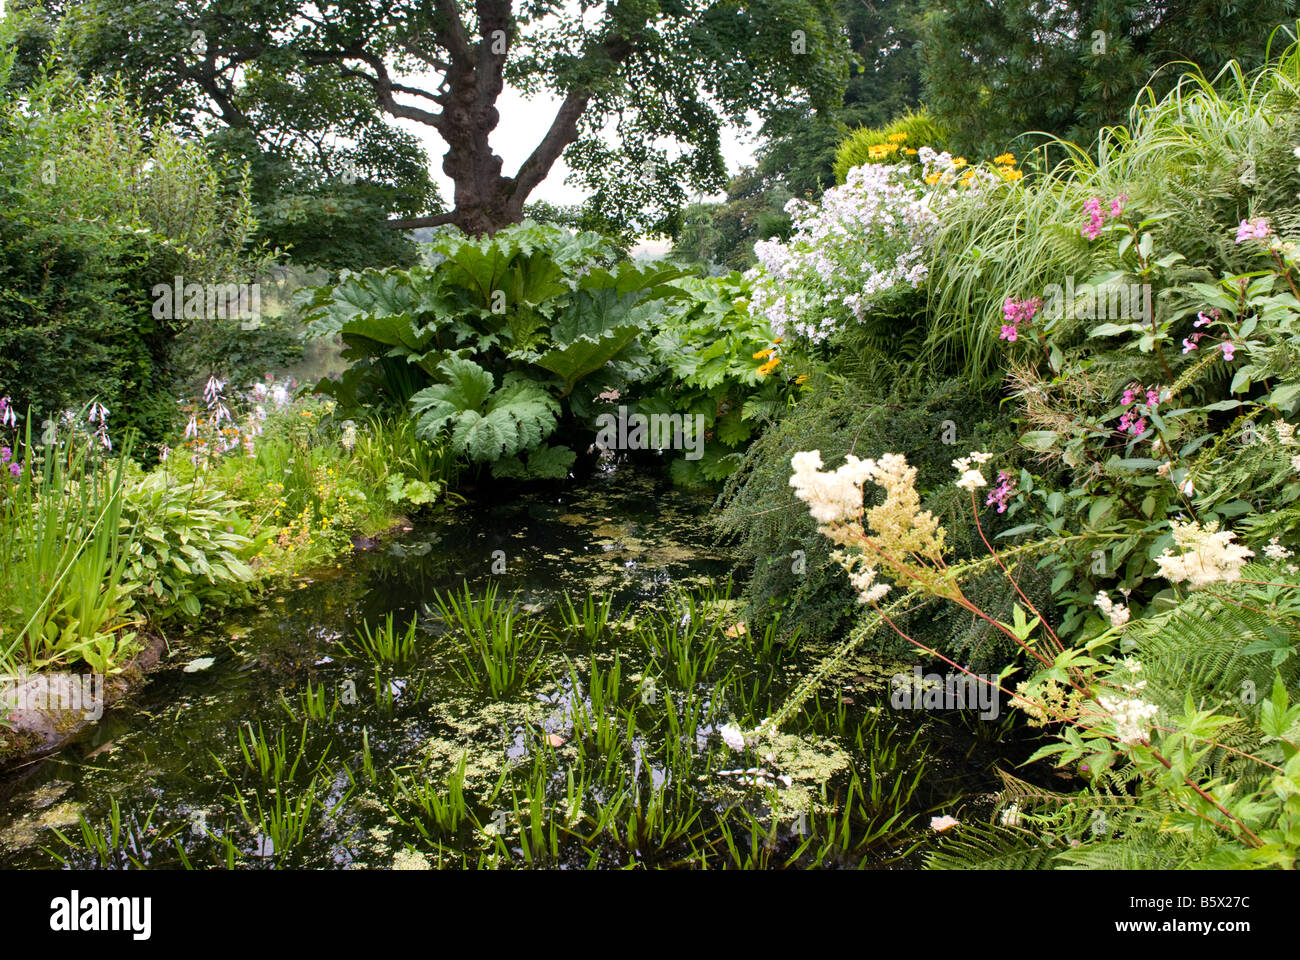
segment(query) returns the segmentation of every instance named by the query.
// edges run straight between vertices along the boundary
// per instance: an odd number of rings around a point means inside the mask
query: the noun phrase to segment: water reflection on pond
[[[499,862],[567,866],[729,862],[727,833],[759,864],[809,856],[848,820],[850,841],[820,859],[829,864],[887,860],[911,845],[919,831],[877,830],[894,807],[914,816],[942,793],[931,773],[921,789],[914,783],[925,748],[914,719],[910,733],[876,703],[890,668],[859,662],[847,689],[828,690],[807,717],[755,751],[731,752],[718,733],[724,722],[753,725],[771,712],[810,661],[738,630],[724,603],[694,612],[678,606],[658,623],[669,637],[660,650],[626,617],[593,642],[568,632],[547,642],[543,680],[505,701],[489,700],[457,678],[455,646],[429,605],[436,591],[495,582],[531,613],[554,622],[563,594],[613,593],[616,612],[631,607],[644,622],[670,593],[726,579],[730,564],[702,522],[711,499],[621,470],[600,475],[577,491],[523,496],[509,504],[461,508],[429,524],[406,530],[330,570],[320,572],[170,653],[147,687],[55,758],[13,772],[0,782],[0,866],[57,866],[45,847],[68,854],[51,829],[80,838],[79,815],[104,823],[115,800],[128,826],[124,852],[153,865],[215,865],[235,856],[238,865],[419,867]],[[389,614],[401,626],[418,617],[421,659],[408,669],[381,668],[350,655],[337,643]],[[467,799],[458,818],[440,806],[459,790]],[[91,866],[124,858],[73,853],[72,862]],[[692,621],[706,614],[720,626],[697,635]],[[312,697],[319,698],[325,715],[307,720]],[[211,667],[187,674],[183,666],[210,657]]]

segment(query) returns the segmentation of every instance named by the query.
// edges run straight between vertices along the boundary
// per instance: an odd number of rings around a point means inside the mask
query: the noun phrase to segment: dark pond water
[[[695,609],[672,598],[725,582],[731,564],[702,522],[711,501],[627,470],[598,475],[576,492],[525,496],[505,506],[462,508],[399,535],[171,650],[144,690],[106,715],[85,737],[56,756],[0,779],[0,867],[51,867],[125,864],[312,868],[543,865],[857,866],[915,862],[915,846],[928,840],[929,812],[962,796],[975,804],[992,787],[997,738],[966,719],[893,713],[883,691],[892,667],[857,658],[776,739],[736,752],[719,735],[724,723],[752,731],[823,652],[767,644],[736,624],[723,590]],[[618,622],[592,641],[560,630],[546,642],[540,678],[505,700],[487,698],[456,675],[456,644],[430,606],[435,594],[466,582],[473,588],[495,583],[532,615],[556,626],[563,594],[613,593]],[[421,655],[414,666],[377,668],[339,645],[391,613],[400,626],[418,617]],[[273,746],[283,737],[285,769],[261,769],[250,746],[256,735]],[[691,635],[660,648],[636,631],[648,623]],[[329,716],[309,718],[303,695],[324,690]],[[440,821],[436,804],[464,795],[463,816]],[[99,852],[82,835],[83,819],[107,840]],[[616,667],[621,677],[614,693],[592,697]],[[705,618],[713,625],[695,636],[691,624]],[[114,802],[123,828],[113,837]]]

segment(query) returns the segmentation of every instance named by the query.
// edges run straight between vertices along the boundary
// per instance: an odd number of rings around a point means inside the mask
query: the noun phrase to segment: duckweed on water
[[[723,726],[753,732],[808,669],[802,646],[744,626],[726,583],[715,586],[700,568],[708,548],[696,548],[693,567],[626,565],[621,549],[600,539],[565,540],[603,515],[636,513],[624,504],[580,512],[533,503],[521,506],[516,523],[561,524],[560,544],[532,535],[539,548],[510,564],[520,575],[483,580],[474,565],[500,547],[502,523],[463,525],[442,535],[447,546],[396,565],[386,551],[361,558],[367,577],[345,576],[292,593],[259,618],[226,627],[227,644],[201,649],[217,661],[204,675],[167,671],[154,679],[148,724],[132,725],[130,713],[111,711],[88,760],[51,765],[76,801],[56,836],[33,808],[0,824],[0,860],[17,863],[167,867],[352,868],[885,865],[907,854],[920,836],[918,817],[944,798],[922,790],[921,773],[932,763],[915,723],[869,709],[870,684],[852,681],[815,699],[783,729],[733,749],[722,737]],[[697,536],[695,525],[672,512],[670,499],[659,517],[627,521],[640,538]],[[614,589],[596,595],[572,589],[598,557]],[[84,798],[119,797],[115,809]]]

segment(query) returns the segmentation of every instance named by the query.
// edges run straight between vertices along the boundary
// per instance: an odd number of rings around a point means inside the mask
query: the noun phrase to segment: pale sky
[[[529,100],[507,85],[497,102],[501,120],[491,137],[491,145],[504,161],[504,175],[512,177],[548,130],[561,101],[544,92]],[[452,182],[442,171],[442,159],[446,150],[445,143],[433,128],[418,122],[389,117],[389,121],[419,137],[429,154],[431,173],[446,203],[450,205],[453,194]],[[544,200],[557,205],[580,203],[586,195],[578,188],[566,182],[568,169],[562,156],[553,167],[548,177],[530,194],[529,201]],[[735,174],[743,166],[752,162],[756,144],[753,139],[756,122],[750,131],[732,127],[725,128],[722,135],[722,149],[729,173]],[[411,78],[415,84],[428,83],[427,90],[437,86],[438,77],[431,75]]]

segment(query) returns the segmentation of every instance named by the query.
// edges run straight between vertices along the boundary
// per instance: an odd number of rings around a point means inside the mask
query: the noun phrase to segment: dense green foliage
[[[1293,418],[1300,392],[1295,376],[1297,169],[1298,48],[1260,73],[1228,72],[1216,86],[1192,74],[1161,100],[1134,108],[1130,126],[1105,132],[1096,156],[1062,143],[1065,160],[1047,174],[971,181],[970,189],[934,195],[938,229],[924,237],[930,296],[913,321],[928,333],[904,380],[945,369],[959,371],[975,398],[1000,388],[1001,430],[1013,425],[1017,436],[981,433],[978,400],[952,414],[954,454],[936,449],[934,422],[910,422],[924,406],[892,389],[899,430],[830,398],[807,404],[755,444],[725,497],[721,522],[757,565],[748,593],[754,614],[814,630],[818,621],[852,619],[830,665],[861,644],[889,647],[903,640],[965,672],[1005,666],[993,682],[1047,739],[1036,755],[1084,781],[1074,793],[1045,790],[1007,775],[990,824],[960,824],[931,858],[933,865],[1254,867],[1295,865],[1300,761],[1295,745],[1300,715],[1286,688],[1295,682],[1295,470]],[[865,497],[866,512],[840,515],[838,475],[863,468],[848,453],[872,458],[864,473],[886,492]],[[780,489],[785,477],[822,521],[817,535],[803,504]],[[823,540],[799,565],[789,560],[810,538]],[[942,610],[985,634],[974,642]],[[778,713],[778,723],[798,709],[802,691]],[[882,397],[869,381],[848,394]],[[792,276],[774,255],[772,273]]]
[[[115,91],[85,86],[64,75],[53,75],[28,88],[13,84],[12,61],[0,62],[0,192],[0,396],[10,396],[18,410],[31,410],[38,423],[95,399],[108,406],[114,430],[137,429],[150,439],[159,439],[171,426],[173,388],[191,373],[192,360],[176,347],[187,322],[155,316],[152,286],[182,275],[187,282],[252,281],[256,263],[245,251],[253,226],[247,200],[227,189],[201,149],[160,129],[147,133],[140,116]],[[212,320],[214,326],[238,326],[238,321]]]
[[[1154,7],[1136,0],[1072,0],[1057,4],[989,3],[984,0],[934,0],[926,17],[924,101],[949,127],[955,149],[975,155],[991,155],[1009,149],[1024,151],[1028,146],[1014,141],[1026,132],[1043,132],[1088,146],[1101,127],[1122,122],[1129,107],[1149,82],[1158,96],[1169,90],[1190,61],[1211,76],[1232,60],[1248,71],[1263,64],[1273,30],[1297,14],[1291,0],[1268,0],[1247,4],[1205,0]]]
[[[336,398],[348,416],[370,406],[409,411],[421,436],[447,438],[450,452],[468,462],[490,465],[494,477],[562,479],[596,437],[600,415],[627,414],[701,417],[708,443],[701,457],[673,459],[673,475],[686,484],[719,479],[736,466],[733,452],[744,447],[757,423],[784,407],[787,377],[770,376],[760,361],[773,351],[766,325],[748,314],[745,285],[737,276],[702,282],[664,265],[645,266],[617,258],[615,248],[593,233],[574,234],[555,226],[527,223],[479,240],[448,233],[429,245],[430,266],[363,272],[315,292],[307,309],[309,337],[342,337],[353,364],[338,382],[323,381],[316,388]]]

